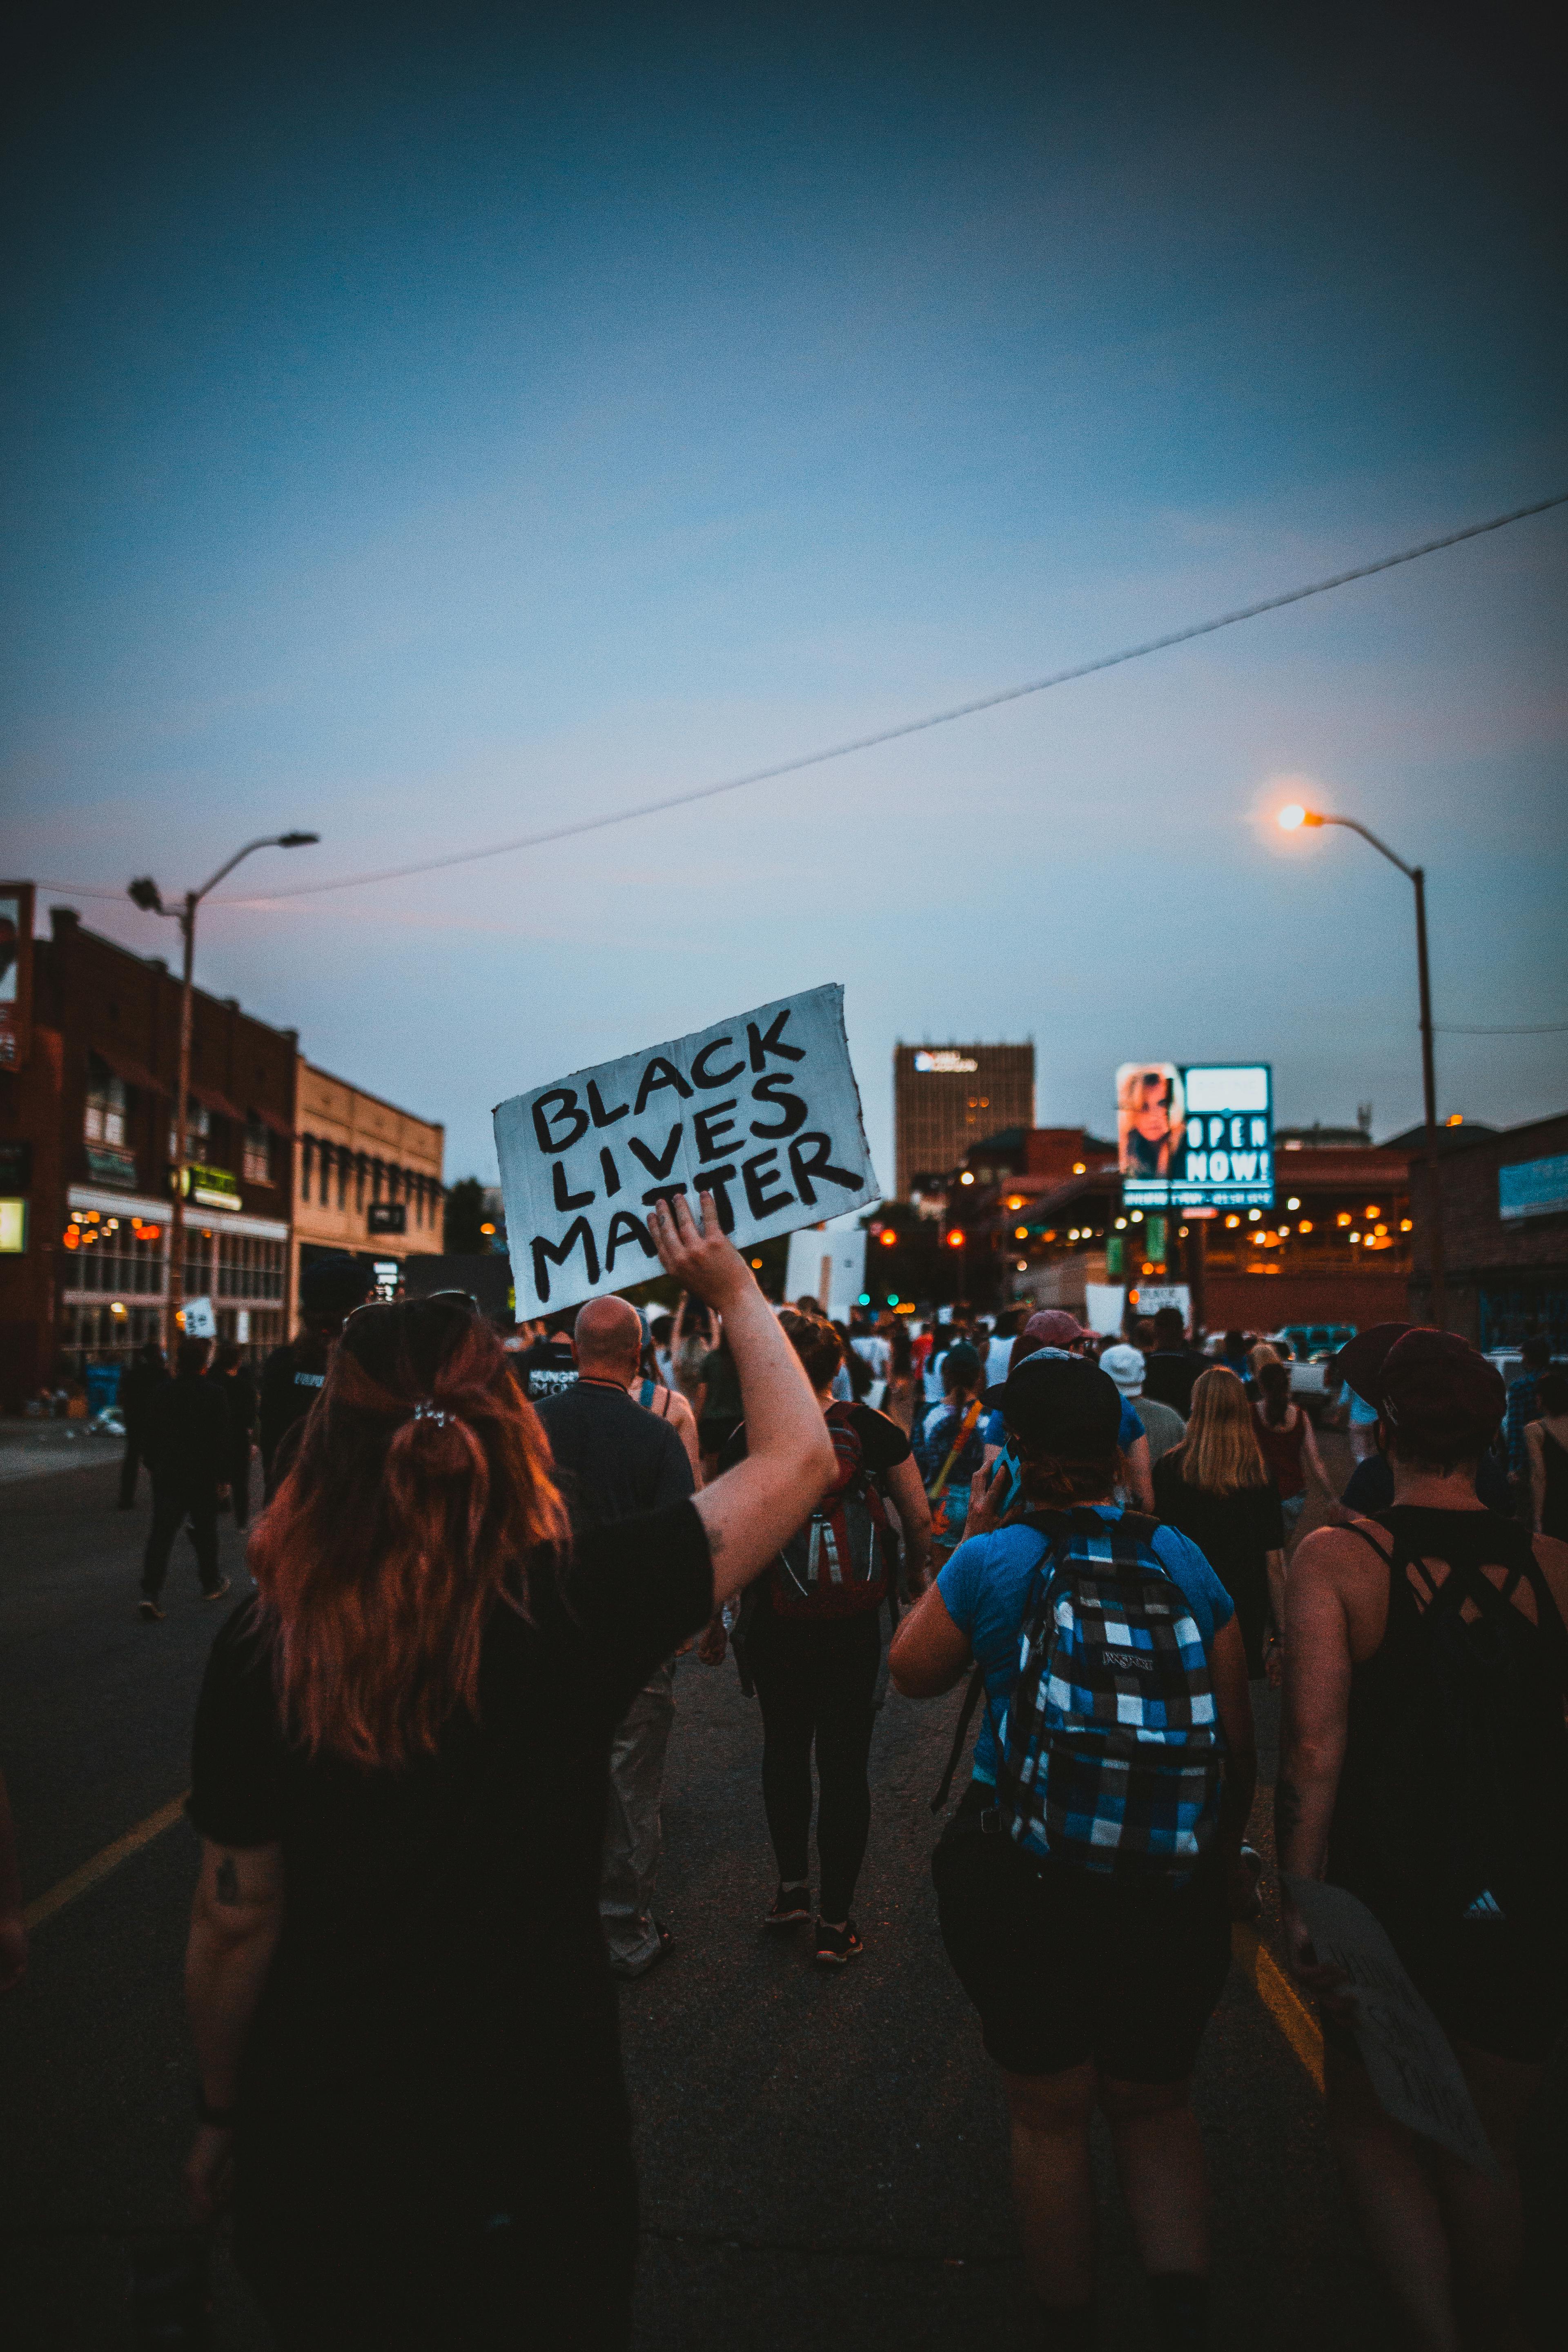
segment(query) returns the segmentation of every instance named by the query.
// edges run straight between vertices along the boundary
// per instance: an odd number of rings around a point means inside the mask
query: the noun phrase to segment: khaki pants
[[[672,1663],[659,1668],[633,1702],[616,1734],[611,1755],[610,1791],[601,1877],[600,1914],[613,1969],[624,1978],[638,1976],[654,1962],[662,1948],[651,1907],[662,1846],[661,1803],[665,1762],[675,1713]]]

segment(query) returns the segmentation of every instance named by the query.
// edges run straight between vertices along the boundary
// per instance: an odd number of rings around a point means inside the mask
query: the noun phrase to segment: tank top
[[[1545,1487],[1542,1516],[1542,1532],[1561,1538],[1568,1538],[1568,1452],[1543,1426],[1542,1432]]]
[[[1519,1874],[1536,1887],[1552,1927],[1561,1934],[1564,1916],[1562,1861],[1568,1862],[1568,1738],[1562,1709],[1568,1685],[1568,1629],[1536,1560],[1530,1530],[1495,1512],[1394,1505],[1373,1521],[1394,1538],[1386,1566],[1387,1604],[1384,1632],[1377,1650],[1352,1669],[1346,1745],[1329,1833],[1325,1877],[1360,1895],[1388,1926],[1453,1914],[1443,1882],[1449,1858],[1468,1833],[1467,1808],[1479,1803],[1514,1827],[1520,1845]],[[1501,1773],[1482,1791],[1433,1705],[1432,1651],[1445,1609],[1458,1612],[1464,1595],[1483,1582],[1492,1597],[1470,1632],[1483,1654],[1497,1652],[1497,1612],[1507,1611],[1514,1641],[1516,1704],[1499,1726],[1494,1749]],[[1522,1581],[1535,1599],[1534,1624],[1507,1598]],[[1447,1576],[1435,1591],[1421,1561],[1447,1561]],[[1489,1565],[1508,1570],[1500,1590],[1481,1573]],[[1383,1548],[1368,1534],[1362,1538],[1383,1558]]]
[[[1305,1412],[1298,1405],[1292,1428],[1268,1424],[1260,1407],[1254,1407],[1254,1428],[1266,1466],[1272,1472],[1282,1501],[1305,1493],[1302,1456],[1306,1426]]]

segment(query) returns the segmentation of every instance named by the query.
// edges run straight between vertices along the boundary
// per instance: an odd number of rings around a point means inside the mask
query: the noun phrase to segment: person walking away
[[[889,1332],[889,1370],[888,1388],[882,1409],[907,1435],[912,1429],[919,1382],[916,1371],[913,1342],[906,1322],[897,1319]]]
[[[1519,1517],[1528,1516],[1531,1503],[1530,1461],[1525,1432],[1530,1423],[1539,1417],[1539,1382],[1542,1375],[1552,1367],[1551,1339],[1533,1333],[1521,1342],[1520,1375],[1508,1386],[1504,1423],[1504,1437],[1508,1472]]]
[[[1096,1337],[1063,1309],[1045,1309],[1032,1314],[1013,1348],[1010,1363],[1020,1364],[1037,1352],[1089,1360]],[[1124,1398],[1117,1442],[1123,1460],[1125,1485],[1134,1508],[1147,1515],[1154,1510],[1149,1438],[1142,1421],[1133,1403]],[[992,1412],[985,1426],[986,1444],[984,1465],[987,1487],[997,1464],[1006,1454],[1011,1483],[995,1516],[1000,1519],[1016,1505],[1022,1491],[1016,1458],[1008,1446],[1000,1406],[1001,1388],[987,1391],[986,1402]]]
[[[1561,1539],[1568,1538],[1568,1375],[1553,1370],[1543,1373],[1536,1385],[1540,1417],[1526,1426],[1535,1531]]]
[[[641,1319],[628,1301],[612,1296],[589,1301],[578,1311],[574,1337],[577,1378],[571,1387],[543,1399],[537,1409],[576,1538],[588,1530],[669,1507],[691,1496],[696,1485],[689,1458],[672,1423],[643,1410],[628,1391],[636,1381],[642,1343]],[[628,1980],[647,1972],[669,1949],[670,1934],[653,1916],[652,1905],[662,1848],[661,1800],[666,1758],[675,1711],[673,1656],[658,1661],[616,1730],[610,1756],[610,1792],[600,1886],[600,1913],[613,1972]]]
[[[251,1467],[258,1402],[256,1384],[240,1345],[232,1341],[220,1344],[215,1356],[213,1376],[229,1412],[230,1442],[224,1480],[229,1489],[236,1528],[242,1530],[248,1525]]]
[[[1228,1595],[1188,1538],[1110,1500],[1125,1466],[1117,1442],[1122,1404],[1109,1377],[1080,1360],[1015,1354],[1002,1408],[1023,1471],[1028,1515],[965,1541],[900,1628],[892,1648],[892,1680],[910,1698],[950,1691],[974,1662],[985,1697],[970,1787],[938,1845],[933,1863],[942,1939],[1000,2074],[1010,2116],[1013,2180],[1026,2264],[1045,2345],[1056,2352],[1086,2352],[1095,2342],[1089,2124],[1096,2104],[1106,2116],[1163,2347],[1194,2347],[1203,2342],[1210,2252],[1202,2145],[1188,2097],[1194,2058],[1230,1964],[1230,1916],[1254,1908],[1252,1876],[1239,1858],[1257,1770],[1244,1643]]]
[[[534,1343],[514,1359],[513,1370],[527,1399],[536,1406],[574,1385],[577,1375],[573,1337],[577,1310],[574,1308],[549,1318]]]
[[[638,1405],[672,1427],[683,1445],[691,1466],[694,1486],[700,1482],[700,1458],[697,1424],[686,1400],[662,1378],[657,1342],[650,1332],[641,1346],[637,1369],[626,1383],[627,1392]]]
[[[879,1613],[894,1566],[884,1491],[904,1534],[907,1579],[913,1592],[924,1591],[931,1528],[924,1491],[907,1436],[886,1416],[863,1404],[845,1404],[832,1395],[844,1344],[829,1322],[785,1310],[779,1323],[803,1367],[834,1449],[834,1473],[814,1507],[790,1532],[770,1575],[750,1588],[736,1640],[760,1702],[763,1726],[763,1790],[780,1883],[765,1924],[785,1929],[812,1920],[809,1868],[814,1748],[818,1787],[816,1840],[820,1875],[814,1948],[819,1965],[839,1967],[863,1950],[851,1909],[871,1820],[868,1765],[881,1648]],[[715,1619],[701,1647],[704,1663],[721,1662],[725,1645],[722,1620]],[[742,1458],[750,1437],[743,1424],[731,1439],[725,1460]]]
[[[1215,1366],[1202,1375],[1193,1390],[1193,1412],[1181,1444],[1163,1454],[1154,1468],[1155,1514],[1187,1537],[1208,1562],[1236,1606],[1250,1677],[1279,1681],[1285,1596],[1284,1522],[1279,1491],[1258,1443],[1254,1415],[1241,1382],[1226,1367]]]
[[[1151,1475],[1163,1456],[1182,1442],[1186,1428],[1184,1416],[1170,1406],[1149,1398],[1146,1393],[1146,1360],[1140,1349],[1128,1345],[1114,1345],[1105,1349],[1100,1359],[1100,1368],[1110,1378],[1126,1404],[1132,1408],[1142,1424],[1147,1444]]]
[[[1256,1433],[1263,1458],[1272,1475],[1280,1497],[1288,1540],[1296,1531],[1307,1501],[1307,1479],[1310,1475],[1331,1507],[1337,1501],[1328,1479],[1306,1410],[1291,1402],[1289,1369],[1272,1355],[1259,1365],[1257,1374],[1258,1399],[1252,1407]]]
[[[1396,1500],[1379,1518],[1315,1531],[1298,1548],[1288,1583],[1282,1756],[1276,1792],[1276,1824],[1291,1969],[1323,2005],[1327,2123],[1347,2189],[1371,2251],[1421,2352],[1457,2352],[1462,2343],[1521,2352],[1532,2340],[1517,2305],[1523,2224],[1518,2163],[1519,2133],[1568,2011],[1568,1545],[1482,1507],[1475,1492],[1476,1465],[1504,1414],[1504,1384],[1495,1369],[1457,1335],[1416,1328],[1386,1349],[1372,1331],[1349,1343],[1338,1359],[1351,1385],[1378,1403],[1380,1439],[1393,1465]],[[1349,1889],[1374,1913],[1450,2043],[1497,2160],[1495,2179],[1410,2133],[1382,2112],[1357,2053],[1337,1973],[1316,1963],[1304,1924],[1288,1900],[1291,1877],[1315,1877]]]
[[[1148,1402],[1163,1404],[1180,1414],[1184,1422],[1190,1415],[1193,1388],[1197,1378],[1208,1369],[1208,1359],[1199,1350],[1187,1345],[1185,1324],[1179,1307],[1168,1307],[1158,1309],[1153,1318],[1154,1345],[1146,1360],[1142,1394]]]
[[[344,2352],[458,2352],[524,2342],[619,2352],[628,2340],[637,2200],[616,2005],[596,1905],[610,1753],[616,1726],[657,1664],[769,1563],[834,1472],[832,1446],[796,1358],[705,1195],[699,1231],[684,1199],[647,1219],[665,1271],[722,1309],[742,1378],[751,1456],[690,1501],[571,1536],[542,1437],[489,1323],[460,1298],[372,1305],[347,1325],[294,1466],[251,1539],[258,1591],[218,1635],[197,1707],[190,1814],[203,1843],[185,1968],[202,2116],[184,2172],[194,2219],[210,2222],[233,2179],[236,2254],[281,2344]]]
[[[189,1518],[202,1593],[205,1600],[218,1600],[230,1589],[218,1566],[217,1509],[231,1455],[231,1426],[227,1404],[217,1386],[205,1376],[212,1344],[205,1339],[184,1337],[178,1344],[174,1376],[153,1399],[148,1431],[148,1459],[153,1486],[153,1518],[143,1558],[139,1613],[147,1622],[161,1622],[165,1614],[159,1602],[175,1536]]]
[[[269,1501],[298,1447],[300,1428],[321,1391],[331,1355],[349,1314],[364,1302],[372,1286],[368,1274],[351,1255],[340,1255],[316,1262],[302,1272],[300,1283],[301,1328],[293,1340],[271,1351],[263,1367],[258,1401],[258,1436],[263,1471],[264,1500]]]
[[[144,1342],[121,1377],[118,1400],[125,1431],[125,1450],[121,1464],[118,1507],[130,1510],[134,1505],[140,1466],[147,1458],[147,1441],[153,1401],[171,1378],[162,1343],[155,1339]]]
[[[700,1370],[701,1409],[698,1418],[699,1443],[704,1477],[716,1475],[720,1457],[743,1414],[736,1364],[721,1327],[714,1344],[704,1357]]]
[[[972,1482],[984,1469],[985,1408],[982,1386],[983,1377],[978,1353],[965,1341],[950,1348],[942,1361],[944,1401],[941,1408],[928,1413],[914,1454],[925,1481],[938,1557],[944,1559],[961,1540],[969,1508]]]

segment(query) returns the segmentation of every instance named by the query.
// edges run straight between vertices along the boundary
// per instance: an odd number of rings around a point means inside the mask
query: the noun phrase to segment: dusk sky
[[[11,58],[1,443],[6,652],[0,720],[5,873],[113,892],[148,870],[169,890],[201,880],[251,833],[314,828],[320,848],[257,856],[202,918],[200,982],[300,1033],[311,1059],[448,1127],[447,1176],[493,1172],[489,1107],[518,1089],[819,982],[841,980],[878,1169],[889,1185],[894,1040],[1035,1038],[1040,1119],[1111,1127],[1113,1067],[1129,1059],[1271,1059],[1280,1119],[1406,1125],[1421,1111],[1410,888],[1353,835],[1280,836],[1268,813],[1294,796],[1357,815],[1428,870],[1440,1109],[1508,1125],[1568,1104],[1568,1036],[1452,1034],[1564,1021],[1566,509],[1143,662],[714,803],[420,878],[267,902],[263,894],[487,844],[712,782],[1057,669],[1568,488],[1562,133],[1543,62],[1315,11],[1266,39],[1248,11],[949,7],[860,10],[141,7],[40,9],[29,51]],[[178,954],[173,927],[106,898],[41,892],[142,953]]]

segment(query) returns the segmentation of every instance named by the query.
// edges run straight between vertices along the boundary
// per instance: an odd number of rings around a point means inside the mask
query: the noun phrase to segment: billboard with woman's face
[[[1129,1063],[1121,1066],[1117,1074],[1119,1164],[1121,1174],[1137,1178],[1168,1177],[1181,1147],[1185,1120],[1184,1093],[1180,1070],[1173,1064]]]

